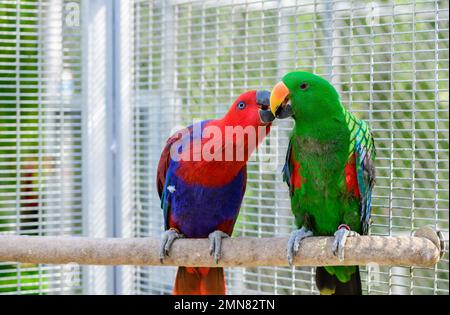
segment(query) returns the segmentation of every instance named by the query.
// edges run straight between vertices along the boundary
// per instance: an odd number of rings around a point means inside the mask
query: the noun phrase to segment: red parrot
[[[169,138],[160,158],[157,174],[157,188],[161,201],[165,223],[165,232],[162,239],[160,253],[161,263],[169,254],[170,248],[175,240],[182,237],[193,238],[210,238],[210,255],[214,255],[215,262],[219,261],[221,250],[221,241],[232,234],[246,188],[246,164],[250,155],[269,132],[271,123],[274,117],[268,108],[270,95],[270,91],[249,91],[238,97],[223,118],[199,122],[176,133]],[[226,289],[223,268],[178,267],[173,294],[226,294]]]

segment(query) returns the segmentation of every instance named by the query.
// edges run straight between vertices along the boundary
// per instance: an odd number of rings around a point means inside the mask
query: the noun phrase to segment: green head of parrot
[[[284,118],[292,116],[295,119],[305,119],[313,122],[318,119],[332,116],[336,111],[341,109],[339,96],[335,88],[325,79],[316,75],[306,72],[297,71],[288,73],[284,76],[280,82],[275,85],[271,92],[270,99],[270,110],[276,118]]]

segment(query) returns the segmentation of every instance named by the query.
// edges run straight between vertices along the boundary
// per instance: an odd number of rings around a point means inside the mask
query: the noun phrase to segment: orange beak
[[[285,102],[290,93],[287,87],[283,82],[278,82],[274,87],[271,92],[270,99],[270,109],[274,116],[276,116],[277,109],[281,106],[285,106],[286,102]]]

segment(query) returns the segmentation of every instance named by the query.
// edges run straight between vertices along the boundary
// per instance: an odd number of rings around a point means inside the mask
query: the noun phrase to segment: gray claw
[[[354,231],[350,231],[345,228],[342,228],[337,230],[334,234],[334,239],[332,247],[332,251],[334,255],[338,257],[339,261],[343,261],[344,259],[345,242],[346,243],[348,237],[359,236],[359,234],[358,233]]]
[[[292,232],[289,239],[287,246],[287,258],[290,266],[291,265],[292,266],[293,259],[295,255],[296,255],[298,251],[300,246],[300,242],[305,238],[309,237],[313,235],[313,232],[309,230],[304,227],[300,229]]]
[[[173,243],[176,239],[183,238],[184,238],[184,235],[178,232],[177,230],[173,229],[169,229],[163,233],[160,250],[160,261],[162,265],[163,263],[165,258],[169,256],[169,253]]]
[[[210,247],[209,249],[211,257],[214,253],[214,260],[217,265],[221,255],[221,249],[222,239],[227,237],[228,239],[229,235],[219,230],[213,231],[215,232],[210,233],[208,237],[210,242]]]

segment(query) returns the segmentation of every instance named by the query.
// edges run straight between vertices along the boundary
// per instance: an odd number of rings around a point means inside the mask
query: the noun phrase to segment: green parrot
[[[287,255],[290,265],[299,248],[301,240],[310,236],[334,236],[333,253],[342,261],[344,257],[344,247],[347,237],[367,234],[370,223],[371,196],[375,181],[375,170],[374,166],[375,152],[374,140],[367,123],[357,118],[343,107],[338,93],[328,81],[316,75],[306,72],[289,72],[272,90],[270,100],[270,110],[276,118],[292,117],[295,122],[290,138],[285,165],[283,169],[283,177],[289,188],[292,210],[298,230],[292,232],[287,247]],[[359,266],[327,266],[316,268],[316,284],[321,294],[362,294]]]

